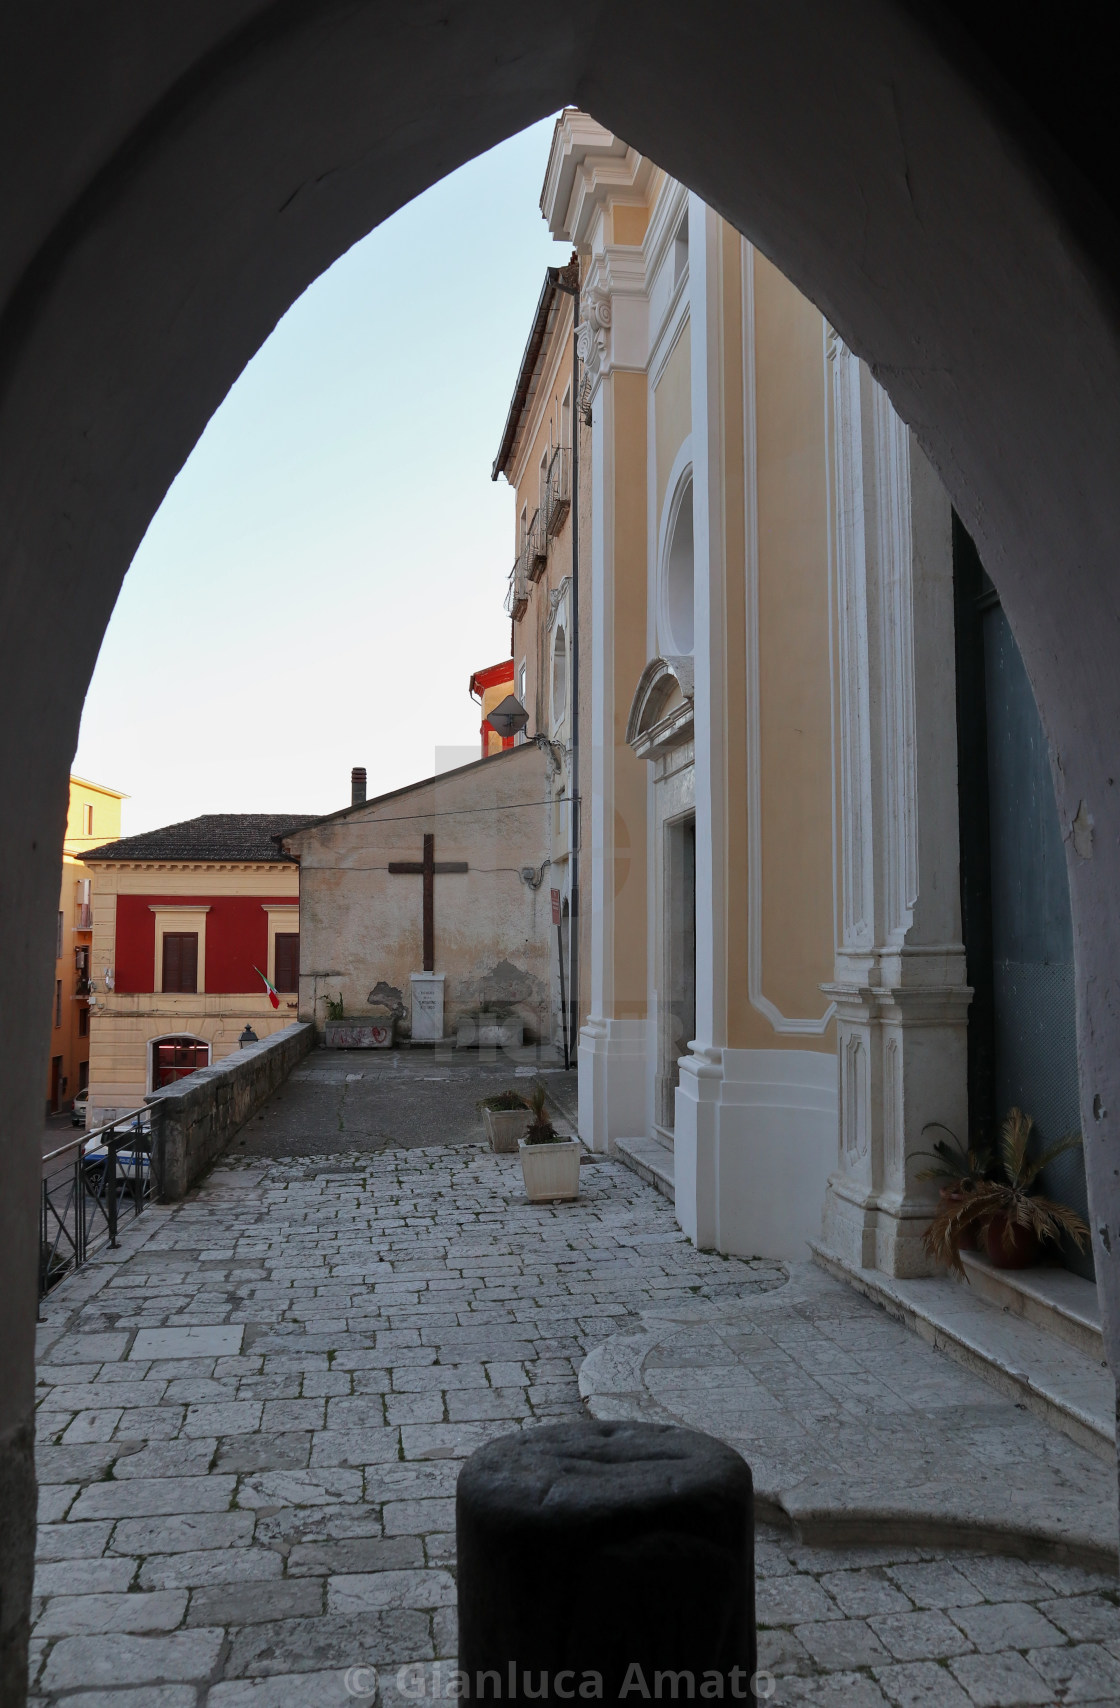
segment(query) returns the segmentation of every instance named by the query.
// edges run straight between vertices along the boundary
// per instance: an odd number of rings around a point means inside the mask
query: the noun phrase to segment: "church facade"
[[[579,1052],[580,1134],[595,1149],[660,1154],[682,1228],[700,1247],[792,1257],[820,1238],[850,1264],[919,1273],[930,1192],[914,1176],[927,1122],[967,1130],[967,984],[959,892],[952,511],[936,477],[869,372],[790,282],[710,208],[581,112],[568,111],[557,121],[541,207],[554,235],[573,244],[580,260],[578,411],[585,425],[589,515],[580,563],[590,622],[581,660],[582,909],[590,927]]]

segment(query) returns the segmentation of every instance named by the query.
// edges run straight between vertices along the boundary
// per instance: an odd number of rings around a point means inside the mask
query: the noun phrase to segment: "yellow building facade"
[[[557,923],[550,937],[551,1041],[566,1058],[575,1054],[575,1040],[589,1000],[588,929],[578,907],[582,889],[579,861],[580,729],[590,711],[585,700],[577,705],[579,636],[588,637],[589,562],[586,551],[588,440],[578,417],[579,362],[575,334],[581,263],[575,253],[567,267],[547,269],[491,474],[504,477],[514,492],[515,555],[508,582],[506,609],[510,618],[514,696],[529,716],[518,742],[537,740],[546,759],[546,794],[549,818],[548,862],[544,876]]]
[[[122,801],[127,797],[120,792],[72,775],[62,862],[62,873],[56,933],[56,967],[51,1019],[51,1056],[46,1097],[47,1114],[64,1109],[88,1083],[90,1044],[89,982],[94,899],[91,875],[83,863],[84,854],[92,848],[120,837]]]

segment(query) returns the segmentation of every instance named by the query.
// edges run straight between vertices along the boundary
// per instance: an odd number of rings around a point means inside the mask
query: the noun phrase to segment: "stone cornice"
[[[586,249],[595,215],[609,203],[643,205],[654,168],[647,160],[583,112],[571,108],[561,114],[556,124],[540,202],[541,210],[553,236]]]

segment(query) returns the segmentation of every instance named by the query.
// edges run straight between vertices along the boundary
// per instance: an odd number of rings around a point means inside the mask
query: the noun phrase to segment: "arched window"
[[[552,689],[552,722],[554,730],[562,723],[567,709],[568,679],[568,669],[566,636],[564,627],[557,627],[553,648]]]
[[[155,1091],[186,1077],[198,1069],[209,1065],[210,1051],[208,1043],[188,1035],[154,1039],[151,1043],[151,1090]]]
[[[694,647],[694,546],[692,473],[689,467],[679,482],[670,507],[662,565],[660,600],[661,652],[666,656],[690,656]]]

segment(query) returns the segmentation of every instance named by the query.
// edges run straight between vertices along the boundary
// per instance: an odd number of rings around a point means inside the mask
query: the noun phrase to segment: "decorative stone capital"
[[[577,354],[584,368],[581,405],[586,408],[601,376],[604,364],[608,360],[611,322],[611,299],[607,293],[595,287],[585,291],[581,299],[581,322],[577,336]]]

